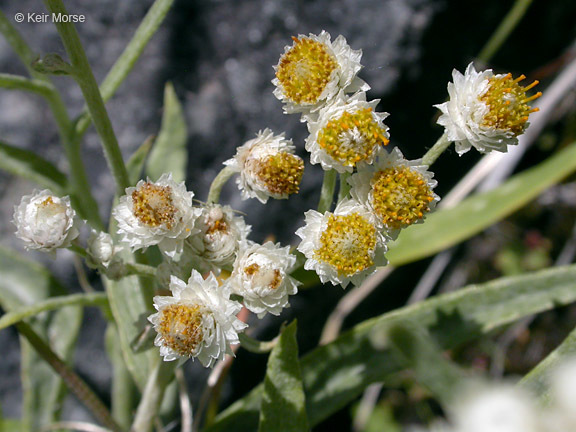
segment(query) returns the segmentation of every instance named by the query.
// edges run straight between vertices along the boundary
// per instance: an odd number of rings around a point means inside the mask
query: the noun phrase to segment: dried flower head
[[[188,250],[200,261],[198,264],[210,270],[218,270],[222,267],[232,265],[235,259],[240,244],[245,241],[252,228],[244,222],[244,218],[240,215],[236,215],[230,206],[223,206],[216,204],[209,204],[201,209],[202,212],[196,221],[196,227],[199,231],[199,233],[187,239],[186,244],[189,248]]]
[[[338,36],[333,43],[330,36],[327,32],[323,31],[318,36],[314,35],[293,37],[293,46],[286,46],[277,66],[275,66],[276,78],[272,81],[275,86],[274,95],[285,104],[284,109],[285,113],[303,113],[305,119],[321,107],[341,90],[351,93],[361,90],[367,91],[370,87],[356,76],[362,67],[360,63],[362,50],[352,50],[343,36]]]
[[[163,174],[157,182],[146,181],[140,180],[137,185],[126,189],[126,194],[120,198],[119,203],[113,210],[113,214],[118,222],[118,232],[122,237],[122,241],[128,244],[134,250],[156,245],[168,256],[173,257],[182,251],[184,239],[198,231],[193,226],[200,211],[192,207],[193,192],[188,192],[183,182],[177,183],[172,180],[171,174]]]
[[[324,170],[335,169],[340,173],[347,172],[352,172],[354,168],[364,166],[373,162],[375,156],[382,147],[388,144],[389,138],[388,127],[382,122],[389,114],[374,112],[379,100],[367,102],[365,92],[360,92],[349,98],[341,92],[333,102],[321,110],[317,121],[307,123],[310,134],[306,142],[306,148],[311,154],[311,164],[320,164]]]
[[[79,235],[80,220],[76,217],[76,213],[71,206],[69,197],[58,197],[48,190],[35,191],[30,195],[23,196],[19,205],[14,207],[13,223],[17,226],[16,236],[22,240],[26,249],[31,250],[37,250],[54,254],[56,249],[69,247],[74,239]]]
[[[508,145],[514,145],[518,143],[517,137],[523,133],[528,125],[529,114],[539,110],[531,107],[528,103],[541,96],[541,92],[527,97],[527,92],[539,83],[535,81],[523,88],[519,83],[525,78],[524,74],[514,80],[511,74],[493,74],[492,70],[477,72],[471,62],[463,75],[455,69],[453,73],[453,83],[448,83],[449,101],[435,106],[441,110],[443,114],[438,118],[438,123],[445,127],[448,139],[454,142],[457,152],[461,155],[474,147],[483,154],[494,150],[506,153]]]
[[[371,209],[378,219],[387,230],[392,238],[396,238],[400,230],[412,224],[422,222],[426,214],[434,208],[440,199],[433,191],[437,183],[433,178],[433,173],[429,172],[426,166],[421,165],[421,159],[410,161],[405,159],[401,151],[396,147],[389,153],[381,152],[376,163],[352,175],[348,180],[351,186],[351,196]]]
[[[329,212],[322,214],[313,210],[307,211],[305,215],[306,225],[295,232],[302,240],[297,249],[306,256],[305,270],[315,270],[323,283],[329,281],[334,285],[340,284],[345,288],[350,281],[355,285],[359,285],[365,278],[375,271],[377,266],[385,266],[387,261],[384,256],[387,238],[380,231],[372,213],[366,208],[355,201],[347,199],[340,202],[333,213]]]
[[[276,135],[269,129],[258,132],[257,137],[238,147],[236,155],[223,163],[240,174],[237,183],[243,199],[256,198],[262,203],[266,203],[269,197],[277,199],[286,199],[290,195],[298,192],[304,169],[304,161],[298,156],[293,154],[295,149],[291,140],[284,139],[284,134]]]
[[[243,297],[245,307],[255,313],[261,318],[267,313],[279,315],[282,309],[289,306],[288,297],[297,293],[298,282],[289,275],[296,262],[296,257],[291,254],[288,246],[282,247],[278,244],[267,242],[262,245],[251,242],[244,244],[240,251],[229,281],[233,293],[237,294]]]
[[[166,362],[182,357],[198,358],[204,366],[211,367],[219,360],[223,360],[226,354],[232,354],[229,344],[239,344],[238,335],[247,325],[236,318],[236,314],[240,311],[242,306],[237,302],[229,299],[229,290],[226,285],[220,286],[215,276],[211,273],[205,281],[197,271],[193,270],[190,278],[187,283],[175,277],[171,278],[170,286],[173,296],[154,296],[154,305],[158,312],[148,318],[158,334],[155,339],[155,345],[160,346],[160,353]]]

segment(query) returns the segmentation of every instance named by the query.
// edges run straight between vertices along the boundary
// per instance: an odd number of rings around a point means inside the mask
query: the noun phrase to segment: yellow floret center
[[[157,329],[158,333],[162,336],[164,345],[172,349],[178,354],[182,356],[194,356],[197,348],[204,338],[202,326],[203,316],[202,310],[199,305],[171,304],[160,309],[159,323]]]
[[[338,67],[338,61],[325,44],[306,37],[294,38],[294,45],[280,58],[276,73],[285,97],[298,104],[313,104],[317,102],[331,79],[333,73]]]
[[[304,163],[302,159],[296,155],[285,152],[280,152],[267,156],[261,159],[257,159],[252,162],[255,175],[271,195],[290,195],[298,192],[300,183],[303,175]]]
[[[541,96],[541,91],[528,98],[526,92],[538,84],[538,80],[525,87],[520,86],[519,82],[526,78],[523,74],[519,78],[513,79],[511,73],[501,77],[493,77],[489,79],[489,85],[488,89],[479,99],[489,107],[489,111],[484,117],[483,122],[483,126],[511,132],[514,136],[518,136],[524,132],[530,113],[538,111],[538,108],[533,108],[527,103]]]
[[[164,226],[168,229],[172,229],[176,214],[176,209],[173,204],[171,187],[167,186],[160,186],[150,183],[146,183],[132,193],[133,213],[140,223],[150,227]]]
[[[65,205],[59,203],[55,203],[52,196],[48,196],[44,201],[37,205],[39,212],[43,217],[50,217],[65,212]]]
[[[256,263],[252,263],[244,268],[244,273],[251,278],[254,283],[258,285],[262,285],[274,290],[278,288],[282,282],[283,279],[280,270],[267,268],[262,269],[260,265]]]
[[[373,265],[373,254],[376,244],[376,227],[360,214],[354,213],[347,215],[330,215],[327,222],[327,226],[321,235],[319,248],[314,251],[315,259],[327,263],[337,270],[339,275],[351,276],[368,268]]]
[[[371,108],[364,108],[352,113],[344,112],[340,117],[330,120],[324,128],[319,132],[317,140],[321,148],[330,156],[335,160],[346,166],[350,166],[354,167],[358,162],[365,161],[371,157],[378,146],[387,145],[389,141],[386,137],[386,130],[380,126],[375,119]]]
[[[375,212],[382,222],[389,228],[398,229],[414,223],[423,218],[424,214],[430,210],[429,204],[434,200],[434,195],[425,178],[417,171],[407,166],[397,166],[376,172],[371,181],[371,202]]]

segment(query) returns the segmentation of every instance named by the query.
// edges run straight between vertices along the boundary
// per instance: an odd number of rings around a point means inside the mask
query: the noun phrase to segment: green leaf
[[[496,189],[469,198],[463,201],[456,207],[439,211],[427,216],[425,223],[412,226],[402,231],[396,242],[391,243],[387,255],[391,265],[398,266],[427,257],[461,242],[480,232],[489,226],[517,210],[538,196],[542,191],[561,180],[576,170],[576,143],[573,143],[549,158],[535,167],[516,175]]]
[[[36,353],[25,340],[21,338],[22,362],[21,370],[24,395],[22,422],[24,431],[37,431],[58,419],[66,389],[61,379]],[[46,269],[38,264],[20,257],[13,251],[0,247],[0,302],[5,310],[9,312],[18,308],[35,304],[55,295],[63,295],[67,292]],[[30,322],[35,331],[46,341],[50,341],[51,348],[68,362],[72,361],[74,345],[76,341],[82,318],[82,308],[75,306],[68,306],[56,311],[50,312],[33,318]]]
[[[392,349],[397,355],[399,362],[403,367],[411,369],[415,373],[417,381],[433,393],[444,406],[452,406],[454,394],[466,377],[464,371],[444,357],[442,350],[438,347],[430,334],[416,322],[412,321],[394,323],[389,327],[387,335]]]
[[[128,171],[129,179],[131,184],[136,184],[141,177],[142,172],[148,155],[151,149],[154,142],[155,138],[154,136],[149,136],[143,143],[132,155],[128,161],[126,166]]]
[[[302,376],[304,384],[309,422],[312,427],[352,401],[371,383],[385,381],[387,376],[400,370],[401,366],[391,351],[387,336],[390,326],[407,320],[416,322],[432,335],[442,349],[450,349],[524,317],[576,301],[576,264],[513,277],[499,279],[485,284],[470,286],[456,292],[435,297],[420,303],[402,308],[373,319],[363,322],[331,343],[316,349],[301,359]],[[254,430],[257,424],[262,395],[261,385],[220,414],[209,431],[235,431]]]
[[[42,312],[62,308],[66,306],[105,306],[108,304],[107,297],[105,293],[96,292],[92,293],[76,294],[64,296],[53,297],[30,306],[18,307],[3,315],[0,319],[0,330],[5,328],[29,317],[40,314]]]
[[[67,184],[67,177],[52,164],[43,158],[32,152],[15,147],[0,141],[0,168],[15,175],[23,177],[51,190],[54,194],[61,195],[66,194]]]
[[[155,144],[150,154],[147,164],[147,173],[154,182],[164,173],[172,173],[172,178],[177,182],[184,181],[186,175],[187,153],[186,147],[187,135],[186,123],[183,112],[173,87],[171,83],[167,83],[165,87],[164,98],[164,111],[161,129]]]
[[[305,431],[309,429],[305,405],[305,398],[300,370],[300,364],[298,356],[298,347],[296,337],[297,324],[295,320],[281,332],[278,342],[271,352],[267,368],[263,391],[258,432]]]
[[[538,396],[541,401],[544,405],[548,405],[551,401],[551,397],[549,389],[549,380],[552,371],[564,362],[576,358],[576,329],[574,329],[563,342],[520,381],[519,385],[526,388],[534,394]]]

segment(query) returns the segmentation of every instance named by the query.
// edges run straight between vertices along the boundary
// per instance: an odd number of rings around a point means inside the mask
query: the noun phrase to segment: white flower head
[[[347,172],[352,172],[355,167],[359,168],[372,163],[379,150],[389,142],[388,128],[383,122],[389,113],[379,113],[374,110],[380,100],[366,101],[366,93],[360,92],[350,97],[340,92],[333,102],[321,109],[317,120],[308,123],[309,136],[306,141],[305,149],[311,153],[310,159],[312,164],[320,164],[324,170],[335,169],[340,173]]]
[[[405,159],[401,151],[396,147],[389,153],[382,151],[374,164],[352,175],[348,180],[351,187],[351,196],[359,202],[369,207],[394,240],[402,229],[412,224],[422,222],[426,213],[433,210],[440,198],[433,191],[437,184],[433,177],[433,173],[427,170],[420,159],[410,161]]]
[[[16,236],[24,242],[24,247],[28,250],[37,250],[54,254],[56,249],[69,247],[74,239],[79,236],[79,228],[81,221],[77,218],[74,210],[71,206],[69,196],[57,197],[50,190],[35,191],[30,195],[23,196],[19,205],[14,207],[13,223],[17,226]]]
[[[113,210],[113,214],[118,223],[118,233],[122,236],[121,240],[135,250],[157,245],[163,253],[170,257],[182,252],[184,239],[198,231],[193,227],[200,210],[192,207],[193,192],[187,192],[184,182],[177,183],[172,180],[171,174],[164,174],[155,182],[140,180],[135,187],[126,188],[126,195],[121,197],[118,204]]]
[[[158,312],[148,317],[158,334],[155,339],[155,345],[160,347],[160,353],[167,362],[183,357],[197,358],[206,367],[211,367],[218,361],[224,359],[226,354],[232,354],[230,344],[239,344],[238,335],[247,325],[235,317],[243,306],[239,303],[230,299],[229,289],[226,284],[220,286],[215,276],[211,273],[205,281],[197,271],[193,270],[190,278],[187,283],[173,276],[170,282],[170,286],[173,296],[154,296],[154,305]]]
[[[117,254],[123,250],[123,248],[114,244],[113,240],[110,234],[92,229],[87,244],[87,257],[86,262],[89,267],[94,268],[102,268],[107,269],[113,261],[117,258]]]
[[[289,306],[288,297],[297,293],[298,282],[289,275],[296,262],[296,257],[290,251],[288,246],[282,247],[278,244],[267,242],[262,245],[252,242],[244,244],[234,265],[234,269],[228,281],[233,292],[243,297],[245,307],[262,318],[267,312],[278,316],[284,308]]]
[[[302,240],[297,249],[306,256],[305,269],[315,271],[323,283],[329,281],[334,285],[341,284],[344,289],[350,281],[355,285],[359,285],[367,277],[375,271],[377,266],[384,266],[387,262],[384,254],[387,249],[386,244],[387,238],[378,228],[377,222],[371,212],[366,208],[353,200],[348,199],[340,202],[333,213],[329,212],[322,214],[311,209],[305,213],[306,225],[295,232]]]
[[[370,90],[369,86],[356,76],[362,67],[360,63],[362,50],[352,50],[344,37],[340,35],[332,43],[330,33],[323,31],[318,35],[314,35],[293,37],[293,46],[286,46],[277,66],[275,65],[276,77],[272,82],[276,87],[273,94],[284,103],[284,113],[303,113],[303,120],[312,117],[326,102],[331,100],[340,90],[350,93]]]
[[[199,231],[199,233],[188,238],[186,242],[189,249],[194,256],[200,260],[202,265],[208,269],[217,270],[225,266],[232,265],[236,257],[240,244],[246,241],[247,237],[251,230],[251,227],[245,223],[244,218],[240,215],[236,215],[230,206],[224,206],[217,204],[209,204],[201,209],[202,213],[196,220],[196,227]]]
[[[539,432],[539,420],[536,415],[536,411],[529,397],[519,390],[511,386],[500,386],[486,389],[477,389],[459,399],[458,404],[454,406],[453,419],[458,432]]]
[[[438,123],[445,127],[448,140],[453,141],[457,152],[461,155],[474,147],[480,152],[485,153],[495,150],[506,153],[508,145],[514,145],[518,143],[517,137],[522,134],[528,125],[529,114],[538,110],[527,103],[541,96],[540,91],[529,98],[525,93],[536,85],[538,80],[525,87],[520,86],[519,82],[525,78],[523,75],[514,80],[511,74],[494,74],[491,69],[478,73],[471,62],[463,74],[453,69],[453,83],[448,84],[449,101],[435,106],[441,110],[443,114],[438,118]]]
[[[276,135],[269,128],[259,131],[255,139],[250,140],[238,148],[235,156],[223,163],[240,174],[236,181],[240,190],[243,199],[256,198],[262,203],[266,203],[269,197],[277,199],[286,199],[290,195],[298,192],[304,168],[304,161],[294,153],[295,148],[290,140],[284,138],[284,133]]]

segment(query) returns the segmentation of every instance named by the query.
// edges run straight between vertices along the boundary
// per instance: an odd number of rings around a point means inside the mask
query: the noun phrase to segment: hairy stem
[[[207,201],[209,203],[218,203],[220,197],[221,191],[223,187],[226,183],[236,172],[229,167],[224,167],[214,179],[210,187],[208,196]]]
[[[73,69],[75,78],[84,96],[89,111],[93,119],[96,130],[101,139],[107,162],[116,182],[118,195],[122,195],[125,188],[129,186],[129,178],[115,134],[96,81],[77,32],[73,24],[69,22],[60,22],[55,24],[59,33]],[[62,0],[45,0],[45,4],[50,13],[66,15],[68,14]]]
[[[443,134],[437,141],[429,151],[423,156],[422,160],[422,164],[427,166],[431,166],[444,151],[450,146],[451,142],[447,138],[447,134]]]
[[[321,194],[320,199],[318,205],[318,212],[323,213],[330,210],[333,201],[337,175],[337,172],[334,170],[328,170],[324,172],[324,177],[321,190]]]

